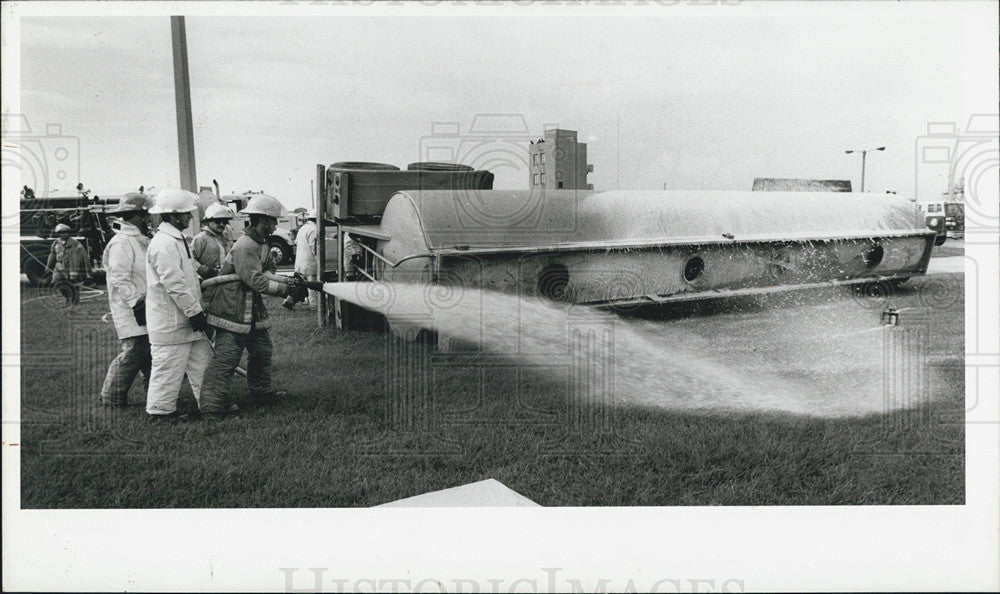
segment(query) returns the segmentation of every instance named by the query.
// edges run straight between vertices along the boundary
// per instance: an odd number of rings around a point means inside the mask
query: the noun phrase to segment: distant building
[[[529,186],[533,189],[593,189],[593,185],[587,182],[587,174],[593,171],[593,165],[587,164],[587,144],[577,142],[577,132],[572,130],[550,129],[545,131],[544,138],[530,144],[530,175]]]
[[[752,191],[819,191],[842,192],[852,192],[852,185],[850,180],[822,180],[778,178],[755,178],[752,187]]]

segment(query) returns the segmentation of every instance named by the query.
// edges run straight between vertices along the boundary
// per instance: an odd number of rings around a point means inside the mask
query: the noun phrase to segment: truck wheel
[[[937,237],[936,236],[934,243],[935,246],[939,246],[943,245],[946,241],[947,237],[946,235],[941,235]]]
[[[29,256],[22,264],[22,270],[26,275],[31,286],[41,286],[47,284],[51,279],[51,273],[46,272],[44,264],[35,258]]]
[[[276,238],[271,238],[268,243],[269,245],[271,257],[275,264],[284,264],[291,260],[292,253],[290,248],[283,240]]]

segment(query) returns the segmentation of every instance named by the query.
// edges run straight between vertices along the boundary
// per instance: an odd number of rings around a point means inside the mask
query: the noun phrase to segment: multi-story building
[[[587,182],[587,174],[593,171],[593,165],[587,164],[587,144],[577,142],[577,131],[556,129],[545,130],[544,138],[530,143],[530,179],[529,184],[532,189],[593,189],[593,185]]]

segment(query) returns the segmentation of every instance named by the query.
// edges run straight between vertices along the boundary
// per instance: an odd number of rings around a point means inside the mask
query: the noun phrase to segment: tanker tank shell
[[[388,262],[376,275],[380,280],[450,284],[536,296],[582,304],[615,305],[722,297],[835,284],[867,282],[898,282],[926,272],[935,234],[922,223],[916,205],[895,195],[820,192],[604,191],[555,190],[547,192],[484,190],[480,191],[399,191],[387,202],[374,249]]]

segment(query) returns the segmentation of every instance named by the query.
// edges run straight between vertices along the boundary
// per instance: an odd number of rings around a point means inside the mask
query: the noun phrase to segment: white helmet
[[[208,206],[205,211],[205,214],[202,220],[211,220],[232,219],[234,216],[233,212],[226,206],[220,203],[213,203]]]
[[[147,211],[153,206],[154,202],[150,197],[142,193],[130,193],[122,197],[117,206],[112,212],[112,214],[117,214],[133,212],[142,212]]]
[[[265,215],[276,219],[282,215],[284,209],[280,202],[275,198],[267,195],[256,195],[249,200],[246,207],[240,211],[244,214],[256,214]]]
[[[64,223],[60,223],[55,226],[54,231],[55,233],[66,232],[72,232],[72,228]]]
[[[311,220],[315,221],[318,220],[317,213],[317,209],[313,208],[313,209],[308,210],[304,218],[307,220]],[[324,217],[325,222],[332,222],[328,216]]]
[[[186,213],[191,212],[197,209],[196,201],[198,197],[194,194],[186,190],[170,188],[166,188],[159,191],[156,196],[154,206],[148,211],[152,214],[179,213]]]

